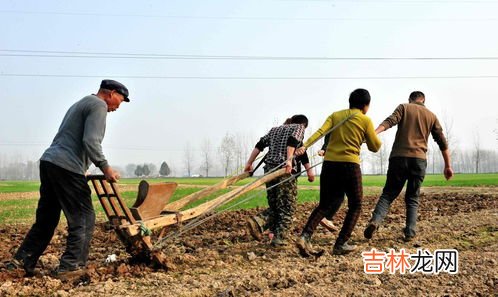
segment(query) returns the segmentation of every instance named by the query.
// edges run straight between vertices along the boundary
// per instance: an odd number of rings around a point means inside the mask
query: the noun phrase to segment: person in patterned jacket
[[[276,170],[281,167],[285,167],[287,173],[267,183],[266,184],[269,209],[268,218],[268,226],[273,235],[271,245],[275,247],[281,247],[287,244],[286,240],[291,227],[296,207],[297,199],[297,182],[295,178],[289,178],[295,165],[293,159],[296,148],[299,147],[304,137],[304,132],[308,124],[308,120],[306,116],[302,115],[294,115],[291,119],[291,123],[272,128],[267,134],[260,139],[251,153],[244,170],[246,172],[253,172],[252,164],[261,151],[268,146],[269,150],[265,158],[265,165],[264,169],[265,173]]]
[[[269,218],[270,214],[270,208],[268,208],[263,211],[253,216],[249,217],[246,221],[249,233],[255,240],[260,241],[263,239],[263,234],[267,231],[269,231],[270,226],[270,222]],[[315,175],[311,167],[308,155],[305,152],[303,155],[294,157],[294,161],[293,168],[291,173],[294,175],[301,172],[303,166],[306,171],[308,181],[312,183],[315,179]],[[284,125],[293,124],[292,117],[287,119],[284,123]],[[295,177],[297,181],[297,179],[300,174]],[[327,219],[321,220],[323,221]],[[325,227],[329,227],[329,225]]]

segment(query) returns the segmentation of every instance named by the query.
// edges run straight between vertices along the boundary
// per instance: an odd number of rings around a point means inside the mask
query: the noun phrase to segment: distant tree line
[[[208,177],[215,176],[229,176],[241,172],[250,152],[253,148],[255,141],[244,135],[226,133],[217,147],[208,139],[202,140],[197,150],[188,142],[184,147],[183,159],[174,164],[164,161],[159,164],[150,163],[128,164],[123,167],[113,166],[125,177],[131,178],[135,177],[200,176]],[[445,129],[451,154],[453,170],[457,173],[493,173],[498,172],[498,151],[483,149],[480,144],[480,139],[476,136],[470,149],[461,150],[452,132],[451,125],[445,122]],[[39,161],[27,161],[18,155],[12,159],[0,153],[0,179],[9,180],[38,180]],[[362,149],[361,160],[362,171],[366,174],[387,174],[388,160],[392,144],[387,141],[384,136],[380,135],[383,145],[379,152],[371,153],[366,149]],[[431,139],[427,154],[427,174],[440,174],[443,169],[443,161],[438,147]],[[314,154],[322,144],[318,143],[308,150],[313,165],[324,160]],[[89,173],[96,174],[101,174],[99,169],[92,167]],[[315,171],[319,175],[320,166],[316,166]]]
[[[39,180],[39,161],[28,161],[24,162],[18,161],[13,162],[0,162],[0,180]]]

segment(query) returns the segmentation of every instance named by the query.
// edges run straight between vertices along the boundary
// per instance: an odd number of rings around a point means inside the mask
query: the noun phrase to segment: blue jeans
[[[403,157],[392,157],[389,161],[386,183],[372,216],[371,222],[379,224],[383,221],[389,210],[391,203],[397,198],[404,186],[405,182],[407,182],[405,197],[406,211],[406,226],[404,230],[405,236],[412,237],[416,235],[416,229],[417,213],[419,201],[420,188],[424,179],[426,171],[427,163],[426,159]]]
[[[84,175],[73,173],[46,161],[40,161],[40,197],[36,213],[36,220],[16,253],[15,258],[23,260],[26,267],[34,268],[38,260],[48,245],[59,222],[61,211],[63,211],[68,223],[68,232],[66,249],[60,260],[60,270],[74,270],[86,265],[91,241],[95,224],[95,215],[91,198],[91,191]]]

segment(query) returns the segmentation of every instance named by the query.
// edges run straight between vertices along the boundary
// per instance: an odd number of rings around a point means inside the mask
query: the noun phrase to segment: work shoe
[[[403,241],[406,242],[410,242],[414,239],[416,235],[415,232],[411,231],[410,231],[405,227],[403,230],[404,236]]]
[[[312,256],[319,257],[324,254],[324,250],[322,249],[318,250],[314,249],[310,241],[310,235],[305,233],[300,236],[296,241],[296,246],[299,250],[299,254],[303,257],[308,257]]]
[[[28,277],[31,277],[35,275],[35,269],[31,267],[27,267],[24,263],[24,260],[15,258],[12,258],[12,260],[5,264],[6,269],[10,271],[12,271],[18,269],[22,269],[25,271],[25,275]]]
[[[303,257],[308,257],[312,255],[313,248],[310,242],[310,236],[307,234],[302,234],[298,239],[297,238],[296,245],[299,250],[299,254]]]
[[[403,237],[403,241],[405,242],[409,242],[414,241],[412,240],[416,237],[414,236],[406,235]]]
[[[332,253],[335,255],[344,255],[352,252],[356,250],[356,246],[354,245],[350,245],[346,242],[342,244],[335,244]]]
[[[50,273],[51,277],[56,278],[62,281],[63,282],[84,283],[89,283],[90,279],[90,277],[86,269],[82,268],[78,268],[73,270],[71,270],[58,267]]]
[[[366,239],[370,239],[374,236],[373,235],[378,228],[378,224],[373,222],[370,222],[367,226],[364,231],[364,236]]]
[[[328,218],[324,218],[320,221],[320,225],[327,229],[330,232],[336,232],[338,229],[333,223],[332,221],[327,219]]]
[[[310,238],[309,235],[305,234],[303,234],[297,239],[296,244],[297,249],[298,247],[299,253],[302,257],[308,257],[311,255],[310,251],[312,250],[312,246],[310,242]]]
[[[270,243],[272,247],[279,248],[281,248],[287,246],[287,241],[280,235],[275,234],[272,239]]]
[[[255,217],[250,217],[246,222],[247,228],[254,240],[261,241],[263,237],[263,231],[264,231],[262,227],[258,222],[257,218]]]

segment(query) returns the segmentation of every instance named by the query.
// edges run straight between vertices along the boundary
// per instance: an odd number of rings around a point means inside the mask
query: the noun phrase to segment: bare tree
[[[193,163],[194,161],[193,151],[189,142],[186,143],[184,150],[184,166],[188,176],[190,177],[192,174]]]
[[[480,169],[481,173],[485,173],[498,172],[498,152],[491,150],[481,150],[481,156]]]
[[[131,164],[127,164],[125,167],[125,171],[124,171],[127,177],[133,177],[135,174],[135,170],[137,167],[137,165],[132,163]]]
[[[149,170],[149,174],[146,175],[150,176],[154,176],[158,174],[158,170],[157,166],[153,163],[148,163],[145,165],[147,165]]]
[[[448,114],[446,110],[444,110],[442,116],[443,126],[443,130],[446,136],[448,147],[450,150],[450,156],[452,160],[455,159],[458,149],[458,141],[454,133],[453,124],[454,123],[453,118],[451,118]]]
[[[236,148],[235,141],[233,136],[227,133],[222,140],[221,144],[219,148],[220,157],[221,159],[225,177],[228,176],[230,168],[232,167],[232,164],[235,158],[235,154]]]
[[[382,145],[380,149],[377,153],[376,156],[376,160],[378,164],[378,170],[379,168],[378,174],[383,174],[386,172],[387,168],[386,163],[387,165],[389,154],[390,154],[389,145],[385,136],[384,135],[380,135],[379,137],[382,142]]]
[[[360,160],[360,164],[361,172],[365,172],[366,174],[366,163],[368,163],[367,158],[368,160],[368,155],[367,150],[363,149],[360,149],[360,156],[359,154]]]
[[[32,180],[36,179],[36,169],[37,165],[35,162],[31,161],[27,161],[26,165],[25,170],[24,178],[28,180]]]
[[[240,139],[237,139],[235,150],[235,168],[238,172],[241,168],[242,169],[244,163],[244,159],[247,158],[247,154],[244,153],[244,147],[243,143],[240,142]]]
[[[201,145],[201,165],[200,169],[204,172],[204,177],[209,177],[209,172],[212,166],[211,158],[211,144],[210,140],[206,138],[207,139],[204,139]]]
[[[179,175],[178,165],[176,163],[172,162],[168,164],[170,171],[170,172],[169,176],[176,177],[176,176],[180,176],[181,174]]]
[[[235,167],[237,170],[242,168],[244,166],[245,160],[248,156],[250,152],[249,153],[249,149],[252,149],[251,144],[252,142],[249,136],[245,134],[239,133],[234,136],[235,146],[235,152],[234,150],[235,158]]]
[[[481,153],[480,142],[480,138],[479,133],[475,133],[474,136],[474,156],[475,172],[476,174],[480,172],[479,170]]]
[[[323,161],[323,157],[318,157],[317,152],[321,149],[324,139],[323,137],[322,140],[316,143],[310,147],[308,148],[307,153],[310,161],[310,165],[313,166]],[[312,126],[308,125],[307,129],[305,131],[305,136],[303,140],[303,142],[311,136],[314,130]],[[314,167],[313,168],[315,176],[318,176],[321,170],[321,165],[318,165]]]
[[[431,141],[430,144],[429,152],[428,152],[430,159],[432,170],[432,174],[435,174],[435,162],[436,156],[435,152],[436,150],[436,146],[434,141]]]
[[[2,170],[3,174],[3,178],[11,180],[20,180],[25,179],[26,168],[26,164],[23,161],[24,157],[19,154],[15,154],[15,155],[7,159],[9,162],[4,163],[4,166]]]
[[[307,152],[309,159],[311,167],[312,166],[314,166],[317,162],[316,158],[314,157],[318,155],[317,154],[315,151],[315,146],[312,146],[308,148]],[[318,175],[318,171],[317,167],[319,166],[316,166],[313,168],[315,176],[316,175]],[[322,159],[321,158],[318,162],[322,161]],[[301,169],[304,170],[304,169],[305,168]]]
[[[496,128],[492,131],[495,133],[495,140],[498,141],[498,128]],[[498,125],[498,118],[496,118],[495,120],[496,124],[495,122],[495,127],[497,127]]]

